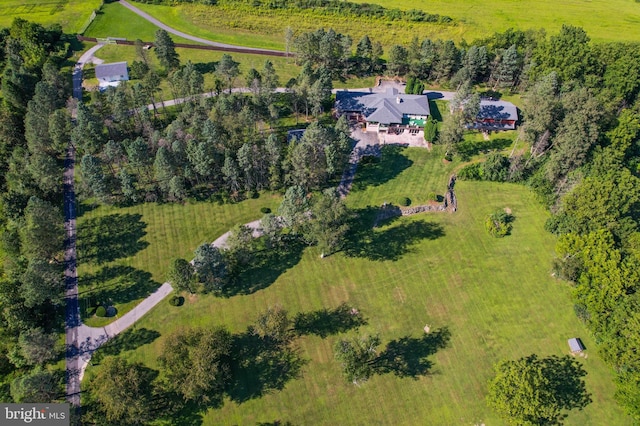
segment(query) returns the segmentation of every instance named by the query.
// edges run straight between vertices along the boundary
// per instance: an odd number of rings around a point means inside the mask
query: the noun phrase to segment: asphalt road
[[[170,27],[124,0],[120,0],[119,3],[123,6],[162,29],[168,32],[186,39],[207,45],[224,48],[230,48],[257,52],[275,52],[282,53],[281,51],[258,48],[248,48],[245,46],[234,45],[216,42],[190,35]]]

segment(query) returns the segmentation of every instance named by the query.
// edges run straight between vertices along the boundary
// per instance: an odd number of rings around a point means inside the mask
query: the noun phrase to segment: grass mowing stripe
[[[449,346],[428,357],[432,374],[425,377],[399,378],[391,374],[376,376],[358,388],[343,380],[332,350],[336,342],[345,335],[302,337],[297,345],[302,357],[308,361],[300,378],[288,381],[283,389],[242,403],[226,401],[224,407],[203,414],[202,424],[253,424],[257,421],[289,421],[295,424],[468,424],[504,424],[487,408],[484,399],[493,364],[501,359],[512,359],[531,353],[564,355],[569,333],[583,337],[588,349],[594,344],[573,313],[566,286],[553,280],[547,272],[553,255],[554,237],[542,231],[546,214],[524,186],[459,181],[457,187],[460,210],[454,214],[427,214],[397,220],[376,230],[376,236],[386,236],[400,228],[423,222],[441,225],[445,235],[435,239],[422,239],[409,246],[393,260],[375,260],[338,253],[321,260],[316,248],[305,249],[299,262],[258,292],[224,299],[210,296],[188,297],[184,307],[161,306],[142,319],[137,326],[158,330],[163,335],[151,344],[120,354],[127,359],[143,361],[153,368],[159,368],[155,359],[167,334],[184,327],[225,325],[233,332],[244,331],[264,307],[279,303],[292,314],[333,306],[345,299],[360,310],[369,323],[345,336],[379,333],[382,341],[381,350],[392,340],[405,336],[419,337],[426,322],[435,328],[447,326],[452,332]],[[386,177],[378,186],[362,188],[350,195],[347,202],[358,209],[372,203],[367,196],[393,199],[403,196],[406,188],[420,188],[416,199],[430,191],[419,183],[428,178],[428,169],[438,174],[455,164],[444,165],[439,158],[419,149],[400,152],[417,165]],[[594,402],[582,412],[570,414],[565,424],[631,424],[612,400],[614,389],[610,372],[592,349],[585,363],[588,390],[594,394]],[[209,214],[205,226],[218,229],[251,216],[263,204],[248,200],[236,205],[217,206],[202,204]],[[484,229],[484,217],[496,208],[511,207],[516,215],[512,236],[493,240]],[[151,210],[167,208],[156,205],[143,214],[143,221],[180,221],[193,206],[186,205],[171,211],[172,215],[154,215]],[[160,242],[151,223],[146,238],[152,245]],[[155,259],[148,265],[149,271],[155,271],[165,260]],[[200,227],[200,220],[188,225]],[[139,254],[130,259],[136,265]],[[226,222],[214,226],[207,222]],[[103,210],[90,212],[99,215]]]

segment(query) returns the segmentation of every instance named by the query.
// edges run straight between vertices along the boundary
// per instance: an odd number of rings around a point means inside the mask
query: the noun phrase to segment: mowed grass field
[[[165,300],[134,326],[159,332],[161,337],[136,349],[123,352],[119,355],[159,370],[157,359],[167,334],[190,327],[226,326],[233,332],[242,332],[268,306],[281,305],[292,314],[336,307],[344,301],[357,308],[368,322],[358,330],[324,338],[308,335],[294,341],[306,362],[299,377],[286,383],[285,388],[240,403],[226,399],[223,408],[207,410],[202,419],[205,425],[235,424],[244,425],[278,421],[304,425],[367,424],[417,425],[503,424],[485,405],[486,388],[495,362],[536,353],[541,356],[568,354],[567,338],[580,336],[586,344],[588,357],[580,359],[588,373],[585,379],[593,401],[584,411],[569,414],[566,425],[625,425],[631,423],[613,401],[614,386],[611,373],[598,357],[595,344],[574,313],[567,285],[550,277],[555,239],[542,228],[548,215],[525,186],[482,182],[457,182],[458,209],[457,213],[428,213],[392,221],[376,229],[367,242],[359,241],[360,252],[342,252],[320,260],[317,249],[308,247],[295,265],[282,272],[270,285],[251,294],[222,298],[210,296],[188,297],[183,307],[172,307]],[[390,374],[375,376],[360,387],[344,381],[332,349],[340,337],[379,333],[382,341],[381,351],[391,339],[423,336],[425,323],[433,329],[447,328],[452,335],[448,346],[427,358],[431,365],[428,376],[400,378]],[[442,163],[442,153],[411,148],[389,151],[380,163],[361,167],[347,203],[358,210],[409,195],[417,203],[433,191],[442,192],[455,163]],[[203,238],[199,234],[205,216],[211,232],[222,233],[231,222],[240,223],[259,217],[251,200],[251,207],[210,205],[195,218],[180,213],[189,206],[140,207],[146,229],[149,247],[128,260],[158,277],[162,265],[177,255],[184,255]],[[494,240],[484,230],[484,219],[490,212],[508,207],[516,218],[511,236]],[[105,216],[107,211],[98,208],[85,217]],[[229,208],[237,209],[238,217],[229,217]],[[175,210],[172,215],[157,213]]]
[[[266,194],[257,199],[251,199],[238,204],[226,204],[222,206],[206,202],[179,204],[157,204],[149,203],[126,208],[103,206],[93,209],[83,205],[77,223],[79,235],[78,256],[79,291],[81,296],[82,315],[86,313],[90,298],[104,303],[111,298],[120,315],[126,313],[163,283],[171,260],[180,257],[191,260],[195,249],[200,244],[212,241],[238,223],[244,223],[261,217],[260,207],[276,208],[280,197]],[[111,322],[116,318],[99,318],[94,317],[84,319],[88,326],[99,326]]]
[[[100,13],[83,34],[88,37],[115,37],[124,38],[131,40],[154,41],[155,37],[155,33],[159,28],[150,22],[140,17],[123,6],[116,2],[103,5]],[[170,35],[174,42],[178,43],[201,44],[172,34]],[[134,5],[139,5],[134,2]]]
[[[27,20],[45,25],[50,25],[56,23],[60,24],[65,32],[73,34],[81,30],[83,26],[87,24],[92,12],[100,6],[101,0],[2,0],[0,3],[0,28],[9,27],[15,18],[22,18]]]

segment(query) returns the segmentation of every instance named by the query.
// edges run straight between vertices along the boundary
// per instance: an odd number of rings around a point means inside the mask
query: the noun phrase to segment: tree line
[[[315,13],[327,15],[348,16],[374,18],[386,21],[401,21],[449,24],[454,22],[453,18],[445,15],[434,14],[418,9],[403,10],[396,8],[386,8],[381,5],[334,0],[214,0],[178,0],[177,3],[197,3],[214,6],[218,4],[234,5],[240,3],[256,8],[271,10],[277,9],[284,10],[311,10]],[[168,0],[134,0],[141,3],[166,4]]]
[[[64,294],[63,261],[64,219],[62,213],[62,184],[63,160],[70,129],[70,117],[65,105],[70,92],[66,77],[58,71],[70,53],[71,38],[63,34],[59,24],[47,27],[16,18],[10,28],[0,30],[0,58],[2,97],[0,104],[0,225],[2,229],[2,274],[0,284],[0,400],[18,402],[45,402],[64,399],[62,373],[51,367],[64,353],[57,336],[64,328]]]
[[[468,165],[460,171],[459,178],[522,182],[530,186],[538,198],[553,213],[544,227],[559,236],[553,270],[555,276],[570,283],[577,317],[585,323],[594,337],[603,358],[616,372],[617,400],[633,418],[640,419],[640,360],[637,356],[638,317],[637,288],[639,281],[640,259],[637,244],[640,233],[640,171],[638,167],[640,150],[640,119],[638,93],[640,82],[640,68],[637,55],[640,45],[627,43],[593,44],[582,29],[565,26],[559,33],[540,43],[532,52],[533,63],[526,72],[523,106],[524,118],[517,137],[530,148],[507,157],[497,153],[488,155],[485,162]],[[493,400],[492,405],[506,416],[525,421],[526,407],[511,408],[503,401]],[[528,401],[535,405],[541,401]]]

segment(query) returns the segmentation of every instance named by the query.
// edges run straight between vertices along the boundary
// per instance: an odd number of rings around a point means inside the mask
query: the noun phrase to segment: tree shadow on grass
[[[496,150],[501,150],[512,145],[513,141],[509,139],[501,138],[497,138],[486,141],[463,141],[456,146],[457,153],[465,160],[481,152]]]
[[[92,363],[98,363],[106,356],[118,356],[121,352],[134,350],[141,346],[151,343],[159,337],[160,337],[160,333],[157,331],[144,328],[138,329],[129,329],[124,332],[100,347],[94,354],[92,358]]]
[[[591,395],[587,392],[585,383],[582,377],[586,376],[587,372],[583,369],[582,364],[575,359],[567,355],[561,357],[556,355],[552,355],[542,360],[544,376],[548,379],[552,388],[557,401],[562,408],[567,410],[576,409],[581,410],[592,402]]]
[[[284,389],[287,382],[300,377],[302,368],[308,363],[300,355],[298,349],[286,345],[274,343],[264,339],[249,330],[245,332],[234,336],[234,344],[233,351],[235,359],[232,368],[233,383],[229,386],[228,395],[234,402],[239,403],[261,397],[267,393]]]
[[[381,150],[382,154],[379,161],[364,161],[359,164],[356,173],[352,186],[352,191],[360,191],[365,189],[370,186],[379,186],[391,180],[413,164],[413,161],[403,154],[405,147],[396,145],[384,145]]]
[[[434,119],[440,122],[444,121],[443,120],[441,112],[440,112],[438,103],[433,100],[429,99],[429,107],[431,115]]]
[[[78,243],[77,247],[78,257],[81,261],[96,264],[103,264],[118,259],[132,256],[147,247],[150,243],[139,240],[146,235],[145,229],[147,225],[141,220],[142,216],[138,214],[114,214],[85,220],[78,230]]]
[[[85,275],[79,282],[81,287],[79,295],[83,301],[82,306],[96,306],[100,304],[113,305],[125,303],[135,300],[144,298],[156,290],[160,284],[152,280],[150,273],[128,266],[119,265],[115,266],[108,266],[103,268],[95,274],[91,275]]]
[[[378,357],[376,361],[376,372],[380,374],[391,373],[399,377],[410,377],[415,378],[429,374],[434,364],[426,358],[434,354],[439,350],[447,347],[451,338],[451,334],[447,327],[444,327],[427,334],[420,338],[416,338],[407,336],[389,342],[386,348]]]
[[[194,63],[194,69],[198,71],[198,72],[202,74],[206,74],[215,72],[216,67],[218,63],[217,61],[212,61],[208,62]]]
[[[360,224],[355,223],[350,229],[344,251],[347,256],[351,257],[364,258],[374,261],[383,261],[387,260],[396,261],[411,250],[411,246],[425,239],[434,240],[445,235],[441,225],[423,220],[401,223],[391,226],[398,218],[392,218],[387,221],[385,228],[372,228],[372,222],[377,214],[378,209],[368,208],[359,212],[358,217]]]
[[[367,320],[359,312],[345,303],[344,303],[333,309],[329,309],[325,308],[320,310],[309,312],[301,312],[296,315],[293,321],[294,324],[293,329],[297,335],[307,335],[312,334],[324,338],[330,335],[345,332],[352,329],[356,329],[362,325],[367,325]]]
[[[265,288],[273,284],[280,275],[297,264],[300,260],[305,246],[302,242],[292,239],[284,244],[282,248],[263,250],[255,253],[253,258],[249,265],[241,270],[230,285],[221,291],[222,296],[229,297],[240,294],[244,295],[251,294],[257,291]]]

